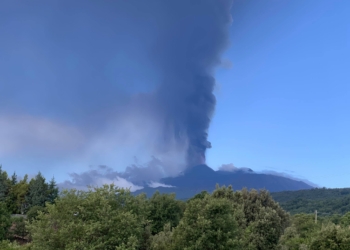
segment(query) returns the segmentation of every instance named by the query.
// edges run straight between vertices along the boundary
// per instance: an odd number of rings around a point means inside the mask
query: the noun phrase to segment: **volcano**
[[[187,199],[202,191],[212,192],[215,188],[216,184],[228,186],[231,185],[234,190],[240,190],[244,188],[251,189],[265,189],[270,192],[291,191],[308,189],[312,189],[312,186],[304,182],[270,174],[264,174],[256,173],[250,169],[238,169],[233,172],[225,171],[220,170],[216,171],[206,165],[199,165],[189,168],[176,177],[170,177],[161,179],[159,182],[172,187],[159,187],[155,188],[147,187],[141,190],[136,191],[135,194],[146,193],[148,197],[152,196],[157,190],[162,193],[176,193],[176,197],[179,199]]]

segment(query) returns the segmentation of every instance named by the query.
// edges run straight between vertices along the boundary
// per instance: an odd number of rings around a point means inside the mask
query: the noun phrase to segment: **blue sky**
[[[234,8],[232,13],[234,21],[231,30],[231,46],[224,56],[232,62],[232,68],[228,70],[219,70],[217,79],[220,85],[217,91],[218,102],[215,115],[210,129],[209,138],[214,146],[208,153],[208,164],[216,167],[223,162],[232,162],[238,167],[247,167],[257,170],[269,169],[277,171],[285,171],[308,179],[322,186],[331,187],[349,187],[348,177],[350,173],[350,119],[349,115],[350,103],[350,56],[350,18],[347,13],[350,8],[350,1],[296,1],[238,1],[238,8]]]
[[[65,22],[55,21],[61,14],[54,2],[42,6],[10,4],[0,12],[1,33],[6,34],[6,38],[0,41],[0,112],[0,162],[6,170],[34,174],[40,170],[49,178],[54,175],[60,182],[67,178],[67,173],[85,171],[89,165],[105,164],[121,172],[135,157],[149,159],[148,144],[153,139],[146,136],[158,129],[152,121],[141,123],[133,116],[128,115],[123,106],[124,100],[130,93],[146,93],[153,89],[158,76],[154,66],[146,60],[143,49],[151,41],[154,30],[146,30],[138,23],[142,18],[125,26],[122,13],[116,29],[127,34],[122,40],[105,25],[106,20],[114,20],[116,14],[95,4],[86,5],[79,15],[72,11]],[[230,27],[230,46],[223,55],[226,67],[218,67],[216,74],[217,86],[215,90],[217,105],[209,131],[209,140],[214,146],[207,151],[207,164],[215,169],[224,164],[232,163],[237,167],[249,167],[256,171],[271,170],[287,173],[307,179],[321,186],[332,187],[349,187],[348,180],[350,173],[350,119],[348,113],[350,106],[350,19],[349,13],[350,2],[345,0],[235,0],[231,12],[233,21]],[[121,144],[114,141],[124,138],[123,129],[131,128],[134,133]],[[142,42],[136,40],[127,32],[137,27],[141,34]],[[115,120],[107,119],[114,112],[122,114],[119,118],[128,121],[115,124]],[[97,90],[89,82],[108,82]],[[96,16],[92,20],[88,14],[93,9]],[[69,23],[76,18],[86,23]],[[143,116],[143,111],[138,111],[138,117]],[[124,80],[126,84],[113,84]],[[85,84],[83,90],[77,82]],[[100,64],[107,58],[108,64]],[[86,29],[78,29],[82,24]],[[97,97],[91,102],[91,96]]]

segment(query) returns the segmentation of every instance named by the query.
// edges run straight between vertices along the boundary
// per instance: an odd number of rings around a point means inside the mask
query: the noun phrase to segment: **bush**
[[[40,206],[34,206],[30,208],[26,214],[27,216],[28,221],[32,221],[34,219],[38,216],[39,212],[44,212],[45,210],[45,208]]]
[[[319,232],[310,245],[310,250],[346,250],[350,249],[350,230],[347,228],[343,228],[339,226],[333,225],[335,224],[330,224],[325,227],[321,230]]]
[[[12,224],[11,228],[9,232],[10,237],[13,238],[16,234],[16,236],[25,237],[29,234],[28,233],[26,229],[25,220],[23,217],[12,217],[11,220]]]
[[[32,220],[28,226],[28,229],[32,238],[32,249],[43,249],[47,250],[56,249],[65,249],[69,250],[90,249],[112,250],[119,249],[132,249],[141,244],[142,233],[146,220],[146,196],[134,196],[127,190],[115,188],[113,185],[107,186],[87,191],[81,191],[71,190],[62,192],[62,196],[57,200],[55,204],[47,204],[47,213],[40,213],[36,220]]]
[[[0,242],[0,249],[3,250],[13,250],[18,249],[21,247],[16,243],[11,243],[11,242],[7,240],[4,240]]]

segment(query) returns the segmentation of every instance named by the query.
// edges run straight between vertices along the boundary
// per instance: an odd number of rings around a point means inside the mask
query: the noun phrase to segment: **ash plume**
[[[161,85],[156,92],[157,103],[164,115],[165,123],[164,131],[165,139],[171,130],[177,141],[188,141],[187,165],[191,166],[205,163],[205,150],[211,147],[211,143],[207,139],[207,133],[216,102],[213,92],[215,84],[213,74],[214,67],[220,63],[220,55],[228,42],[228,26],[231,21],[229,1],[221,1],[205,0],[203,1],[172,1],[166,8],[167,17],[162,23],[164,30],[157,40],[159,53],[155,56],[162,73]]]
[[[0,150],[0,156],[16,163],[16,155],[25,153],[26,160],[36,166],[43,162],[59,161],[68,168],[72,165],[106,165],[119,169],[129,165],[124,175],[138,180],[143,177],[148,181],[177,174],[185,168],[204,163],[206,149],[211,147],[207,133],[214,110],[216,101],[213,92],[215,86],[214,69],[221,64],[220,56],[228,44],[228,28],[231,22],[231,0],[125,0],[107,1],[77,0],[43,1],[34,4],[24,1],[11,1],[4,3],[0,15],[5,24],[0,27],[0,33],[5,34],[1,40],[0,62],[2,89],[0,93],[0,122],[5,121],[0,138],[5,145],[12,145],[10,150]],[[135,156],[144,160],[153,156],[160,161],[141,171],[142,164],[130,166],[130,158]],[[65,136],[51,136],[61,134]]]

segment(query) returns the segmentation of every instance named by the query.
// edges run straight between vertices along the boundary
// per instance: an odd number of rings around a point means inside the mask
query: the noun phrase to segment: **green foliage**
[[[7,240],[2,240],[4,241],[0,241],[0,249],[3,250],[17,250],[21,249],[23,250],[27,247],[22,247],[18,244],[14,242],[11,242]]]
[[[226,188],[222,187],[215,190],[212,195],[215,197],[224,197],[230,200],[235,207],[236,215],[236,219],[242,232],[240,237],[243,250],[244,249],[269,249],[267,250],[275,249],[278,243],[280,237],[283,233],[284,229],[290,224],[289,215],[274,201],[269,193],[265,190],[258,191],[254,190],[249,191],[245,189],[241,191],[233,192],[231,187]]]
[[[325,222],[329,222],[335,224],[341,224],[341,222],[344,217],[342,215],[338,214],[332,214],[330,215],[322,216],[318,216],[319,220],[325,223]]]
[[[0,202],[5,202],[9,212],[15,214],[21,213],[23,214],[28,211],[29,208],[33,206],[40,206],[44,207],[46,202],[53,203],[58,196],[58,188],[53,178],[48,185],[45,181],[45,178],[39,172],[35,178],[31,179],[28,184],[28,177],[26,174],[23,179],[19,181],[15,172],[9,179],[7,172],[2,170],[2,166],[0,164]]]
[[[15,186],[11,186],[9,190],[9,193],[7,195],[5,203],[6,203],[8,211],[12,214],[17,213],[16,196],[13,189],[14,189]]]
[[[0,202],[0,241],[6,239],[8,232],[9,227],[10,229],[11,223],[10,214],[7,209],[6,205],[4,202]]]
[[[177,201],[175,198],[175,194],[161,194],[157,191],[149,200],[150,208],[149,219],[151,222],[151,226],[152,234],[156,234],[163,230],[163,228],[166,223],[170,223],[170,227],[176,227],[178,224],[182,216],[181,201]]]
[[[218,198],[211,196],[207,196],[202,199],[193,199],[188,203],[183,217],[178,226],[174,229],[173,240],[173,249],[185,250],[204,249],[241,249],[238,243],[238,225],[234,216],[234,209],[230,201],[224,198]]]
[[[23,179],[13,186],[12,187],[11,191],[14,197],[15,197],[15,201],[16,211],[12,211],[15,213],[24,213],[27,207],[26,199],[25,199],[29,191],[28,177],[26,174]]]
[[[7,180],[8,186],[8,190],[6,198],[6,202],[8,210],[11,213],[16,213],[17,211],[16,200],[16,196],[13,189],[17,183],[17,176],[15,172],[11,177],[11,181],[10,179]]]
[[[341,218],[339,226],[331,222],[333,220],[337,221],[337,215],[335,219],[331,217],[327,218],[322,218],[316,222],[315,221],[314,215],[304,214],[298,214],[293,217],[292,222],[292,226],[286,229],[284,234],[280,239],[279,247],[283,250],[292,250],[307,249],[311,250],[340,249],[350,249],[350,230],[349,226],[344,226],[347,224],[342,224],[342,219],[347,219],[347,215],[342,217]]]
[[[102,249],[106,250],[111,249],[135,249],[139,242],[146,220],[147,211],[144,211],[146,204],[146,200],[144,196],[133,197],[129,191],[116,188],[112,185],[87,191],[80,191],[72,190],[63,192],[61,197],[57,200],[55,204],[47,204],[47,214],[39,212],[37,219],[32,221],[28,226],[28,230],[30,231],[33,241],[32,249],[46,249],[44,250],[59,249],[75,250],[84,249]]]
[[[171,249],[173,243],[172,242],[172,236],[173,234],[170,223],[168,223],[164,225],[164,227],[163,231],[160,232],[152,237],[152,240],[150,249],[155,250],[167,250]]]
[[[138,239],[134,236],[130,236],[127,241],[127,243],[122,242],[120,246],[116,246],[116,250],[136,250],[138,245]]]
[[[11,182],[8,178],[8,176],[7,172],[2,170],[2,165],[0,165],[0,202],[6,202],[7,196],[9,192],[11,184]]]
[[[315,221],[314,215],[306,214],[298,214],[294,216],[293,217],[293,225],[296,229],[301,238],[307,238],[315,232],[315,231],[320,229],[321,225],[321,223],[316,224]]]
[[[27,215],[27,217],[28,221],[32,221],[34,219],[38,216],[40,212],[44,212],[45,210],[45,208],[40,206],[34,206],[32,207],[28,210],[28,211],[26,215]]]
[[[349,250],[350,248],[350,230],[347,228],[343,228],[339,226],[333,225],[335,224],[330,224],[320,230],[310,245],[310,250]]]
[[[272,194],[281,204],[291,210],[294,215],[290,216],[272,197],[266,190],[249,190],[233,191],[231,187],[217,187],[212,194],[204,191],[185,202],[174,199],[176,194],[161,194],[157,192],[149,199],[144,195],[133,196],[129,190],[116,188],[112,185],[85,191],[70,190],[59,193],[54,178],[48,184],[40,173],[28,182],[28,175],[19,181],[14,173],[10,178],[0,165],[0,249],[10,250],[15,249],[48,250],[58,249],[77,250],[83,249],[106,250],[112,249],[127,250],[203,250],[209,249],[280,250],[350,249],[350,205],[350,189],[318,189],[303,191],[276,193]],[[31,243],[22,246],[5,240],[24,240],[20,237],[33,239]],[[27,211],[27,217],[10,217],[10,213],[19,213]],[[313,211],[318,209],[317,224]],[[295,213],[303,210],[310,213]]]
[[[13,186],[17,184],[17,182],[18,182],[16,173],[14,172],[12,176],[11,177],[11,185]]]
[[[340,223],[341,225],[346,227],[350,227],[350,211],[348,212],[340,218]],[[336,224],[338,224],[337,222]]]
[[[276,200],[284,209],[292,214],[307,213],[313,213],[316,209],[321,215],[332,214],[340,214],[342,215],[349,211],[350,211],[350,188],[334,189],[320,188],[316,188],[316,189],[293,191],[276,192],[271,194],[274,200]]]
[[[44,207],[47,200],[48,190],[48,186],[46,182],[45,183],[45,179],[40,172],[36,175],[36,177],[32,179],[29,183],[29,191],[25,199],[27,203],[29,208],[33,206],[39,206]]]
[[[202,191],[202,192],[197,194],[193,197],[190,199],[189,200],[189,201],[195,199],[202,199],[206,197],[206,196],[210,194],[206,191]]]
[[[322,221],[319,221],[316,225],[314,215],[306,214],[297,214],[292,217],[292,225],[286,229],[284,233],[280,239],[279,245],[282,249],[297,250],[302,246],[308,246],[313,238],[322,227]]]
[[[10,230],[9,231],[9,238],[13,238],[16,236],[25,237],[29,234],[28,233],[26,229],[25,220],[23,217],[12,217],[11,219],[11,223],[12,225]]]
[[[55,181],[54,178],[52,178],[48,186],[48,192],[47,201],[51,203],[54,203],[55,199],[59,197],[58,196],[59,191]]]
[[[279,243],[279,248],[284,250],[299,250],[300,248],[300,246],[305,245],[306,247],[305,241],[307,241],[303,238],[299,236],[301,235],[298,233],[298,231],[294,225],[293,226],[286,228],[286,229],[284,233],[281,237]]]
[[[11,213],[17,213],[19,209],[18,206],[18,198],[19,200],[18,193],[18,188],[22,183],[22,181],[20,185],[17,180],[17,176],[14,172],[10,180],[7,174],[7,172],[2,170],[2,166],[0,164],[0,202],[5,202],[8,210]],[[26,193],[23,195],[26,195],[27,191]]]

